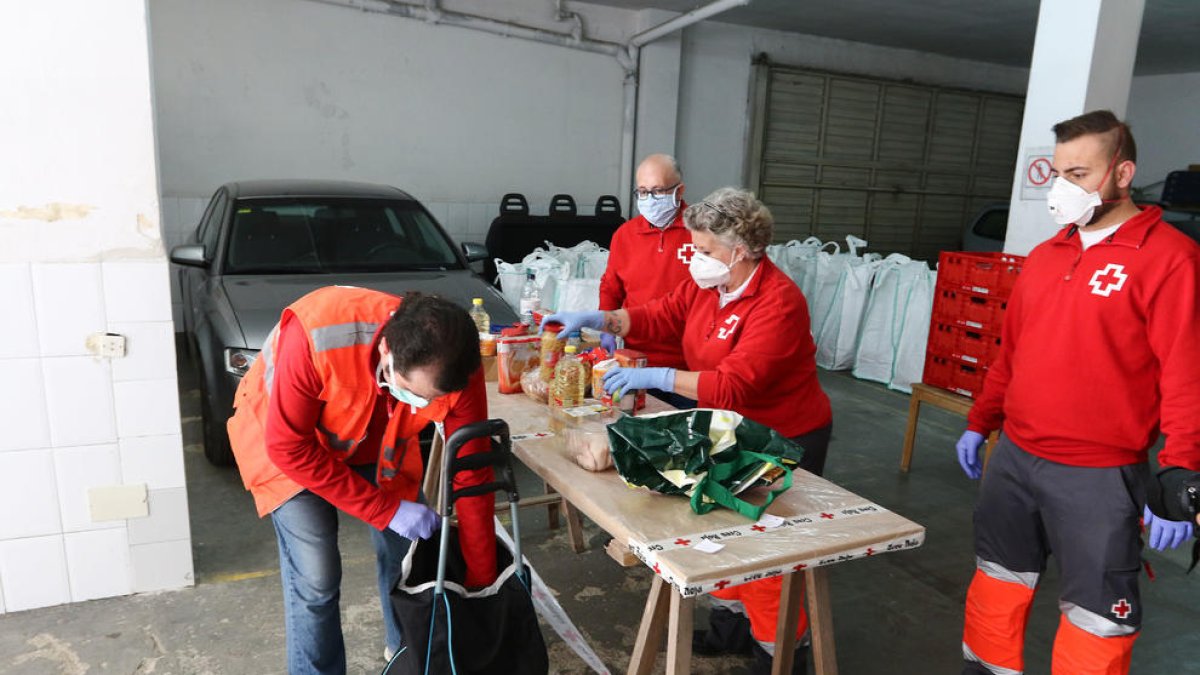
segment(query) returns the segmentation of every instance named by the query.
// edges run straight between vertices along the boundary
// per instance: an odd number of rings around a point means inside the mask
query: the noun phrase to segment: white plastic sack
[[[873,281],[869,300],[861,324],[853,371],[855,377],[887,384],[891,381],[896,352],[902,332],[905,315],[901,306],[908,298],[913,283],[922,282],[929,273],[928,265],[922,261],[914,261],[903,254],[891,254],[880,263]]]
[[[558,283],[571,277],[571,273],[568,262],[539,247],[525,257],[521,263],[526,273],[533,270],[535,282],[538,286],[543,305],[548,309],[556,310],[554,303],[557,298],[557,289]]]
[[[575,311],[586,311],[599,310],[599,297],[600,279],[581,279],[577,278],[557,281],[557,297],[554,303],[554,310],[558,312]]]
[[[868,302],[875,272],[881,262],[878,254],[868,254],[860,258],[849,256],[839,258],[842,269],[832,301],[827,310],[815,335],[817,345],[816,362],[818,366],[831,370],[844,370],[853,367],[861,322]],[[852,251],[857,248],[852,244]]]
[[[914,282],[900,306],[904,316],[902,330],[896,351],[892,377],[888,384],[889,388],[911,394],[911,384],[922,381],[936,281],[936,273],[928,271]]]
[[[526,275],[524,267],[521,263],[508,263],[496,257],[495,262],[497,273],[497,281],[504,299],[515,311],[519,310],[520,298]]]
[[[838,299],[839,284],[847,259],[858,259],[857,249],[867,244],[864,240],[851,235],[846,238],[850,251],[846,253],[840,253],[840,246],[833,242],[827,242],[808,265],[801,289],[809,304],[812,321],[811,330],[815,339]],[[830,254],[823,249],[832,243],[837,253]],[[811,290],[805,290],[805,286],[809,286]]]
[[[609,252],[594,241],[583,241],[571,247],[560,247],[546,240],[549,254],[559,260],[568,271],[570,278],[599,279],[605,271]]]

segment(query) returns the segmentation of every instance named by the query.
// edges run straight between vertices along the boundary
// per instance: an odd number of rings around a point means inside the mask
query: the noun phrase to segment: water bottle
[[[526,278],[522,288],[519,306],[519,313],[522,321],[528,325],[533,326],[533,312],[541,307],[540,290],[536,283],[534,271],[527,271]]]
[[[483,334],[490,333],[491,329],[490,317],[484,308],[482,298],[473,298],[472,302],[473,304],[470,315],[479,333]]]

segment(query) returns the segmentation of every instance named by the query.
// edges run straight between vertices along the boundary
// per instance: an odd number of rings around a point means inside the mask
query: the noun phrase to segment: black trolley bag
[[[438,497],[439,511],[446,518],[436,545],[432,539],[413,542],[403,561],[400,578],[389,597],[400,618],[405,645],[383,670],[383,675],[543,675],[548,672],[548,656],[530,593],[530,572],[521,564],[518,492],[511,465],[511,442],[507,423],[498,418],[463,426],[448,439],[444,453],[440,493]],[[457,527],[449,525],[454,503],[461,498],[507,491],[510,509],[513,551],[496,538],[498,579],[487,588],[469,591],[464,584],[466,567],[458,541]],[[460,471],[478,469],[491,465],[496,475],[493,482],[452,491],[453,476]],[[489,438],[491,450],[462,457],[456,456],[463,446],[477,438]]]

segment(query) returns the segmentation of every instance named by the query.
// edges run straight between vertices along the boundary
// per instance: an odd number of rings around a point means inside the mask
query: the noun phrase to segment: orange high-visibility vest
[[[343,462],[352,456],[365,436],[379,394],[374,367],[379,332],[403,300],[399,297],[367,289],[333,286],[310,292],[285,309],[280,321],[270,333],[260,354],[240,384],[235,395],[235,414],[227,424],[231,445],[245,487],[252,493],[261,518],[305,488],[286,476],[269,458],[265,445],[265,429],[272,386],[279,327],[289,315],[303,327],[322,388],[320,397],[324,404],[313,436],[322,448]],[[432,401],[428,407],[416,410],[406,405],[396,405],[386,428],[377,462],[377,480],[381,489],[404,500],[416,501],[424,472],[418,437],[419,431],[432,422],[443,422],[460,397],[460,392],[453,392]]]

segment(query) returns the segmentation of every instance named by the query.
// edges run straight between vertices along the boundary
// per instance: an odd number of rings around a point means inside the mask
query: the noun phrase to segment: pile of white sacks
[[[856,377],[879,382],[906,393],[922,377],[934,295],[935,274],[927,264],[897,253],[886,256],[860,252],[868,242],[848,235],[844,252],[839,242],[821,242],[817,237],[769,246],[766,255],[797,284],[808,301],[812,331],[817,344],[817,365],[830,370],[852,370]],[[517,309],[527,270],[534,272],[544,308],[560,311],[597,310],[599,280],[607,264],[608,251],[590,240],[566,249],[547,242],[516,264],[496,259],[499,284],[507,302]]]
[[[808,301],[812,331],[817,344],[817,366],[832,370],[851,370],[856,377],[883,383],[896,390],[910,392],[912,383],[921,382],[933,303],[936,275],[924,261],[916,261],[904,255],[859,254],[868,242],[853,236],[847,236],[845,252],[837,242],[822,242],[816,238],[769,246],[767,252],[771,260],[795,281]]]

